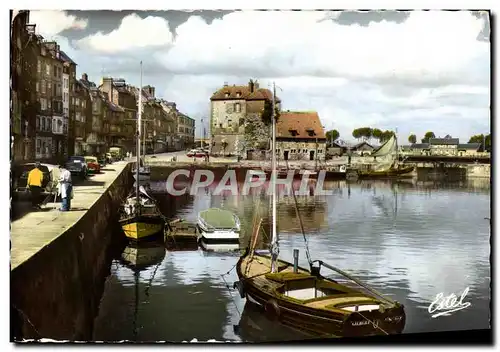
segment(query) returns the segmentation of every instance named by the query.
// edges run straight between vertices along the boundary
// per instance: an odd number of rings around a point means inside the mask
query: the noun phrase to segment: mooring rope
[[[294,201],[294,205],[299,222],[304,241],[305,242],[306,256],[310,266],[312,266],[312,261],[310,255],[307,237],[306,237],[301,215],[298,207],[295,192],[292,184],[291,189]],[[285,159],[287,172],[290,170],[288,164],[288,160],[286,160]]]

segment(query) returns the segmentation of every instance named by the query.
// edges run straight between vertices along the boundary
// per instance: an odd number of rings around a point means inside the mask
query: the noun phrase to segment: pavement
[[[176,163],[206,164],[203,158],[198,158],[188,157],[186,151],[164,153],[146,156],[146,163],[152,166],[166,166],[175,165],[171,158],[176,157]],[[210,156],[208,164],[214,166],[218,164],[230,164],[237,165],[241,167],[253,168],[270,167],[271,163],[270,160],[242,160],[238,162],[236,157],[228,157]],[[316,161],[303,160],[297,161],[293,161],[289,160],[288,164],[290,168],[314,169],[316,165]],[[325,162],[319,161],[317,163],[318,167],[333,167],[345,164],[349,161],[347,157],[337,157]],[[365,163],[372,160],[370,158],[353,156],[351,160],[352,164],[361,163]],[[283,167],[286,165],[284,161],[280,160],[277,165]]]
[[[61,212],[58,210],[62,204],[59,202],[54,203],[50,201],[40,210],[32,210],[29,202],[14,202],[11,207],[23,210],[11,223],[11,271],[35,254],[44,247],[48,245],[76,223],[107,189],[115,180],[128,163],[127,161],[122,161],[105,166],[100,174],[94,175],[80,184],[75,184],[73,189],[74,197],[71,202],[71,210],[67,212]]]

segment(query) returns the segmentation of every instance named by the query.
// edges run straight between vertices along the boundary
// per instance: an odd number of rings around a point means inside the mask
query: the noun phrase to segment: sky
[[[47,39],[57,40],[62,48],[77,64],[77,74],[87,73],[90,79],[98,83],[103,75],[126,79],[129,84],[140,84],[139,62],[143,60],[143,84],[155,86],[157,96],[177,103],[179,110],[197,120],[197,137],[202,134],[200,120],[204,118],[206,127],[210,111],[210,96],[226,82],[238,85],[247,84],[250,78],[257,79],[261,87],[271,87],[274,80],[284,110],[301,111],[317,111],[326,129],[338,129],[341,139],[353,142],[352,129],[363,127],[397,130],[400,143],[408,143],[408,136],[414,132],[420,140],[428,130],[439,136],[451,135],[466,143],[471,135],[490,132],[490,26],[488,13],[463,11],[412,11],[406,12],[384,11],[236,11],[44,11],[31,11],[30,22],[37,25],[37,32]]]

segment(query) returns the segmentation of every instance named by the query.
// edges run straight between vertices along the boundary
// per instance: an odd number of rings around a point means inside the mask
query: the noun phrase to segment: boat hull
[[[361,178],[380,178],[403,177],[413,177],[412,172],[414,171],[414,167],[412,166],[407,166],[409,167],[405,167],[397,169],[391,169],[387,171],[358,171],[358,177]]]
[[[129,239],[137,241],[156,238],[163,234],[164,225],[164,221],[161,217],[149,216],[135,216],[120,220],[120,224],[125,235]]]
[[[198,225],[198,240],[202,249],[209,251],[231,251],[239,249],[239,243],[240,233],[233,231],[218,231],[208,232],[204,231],[202,227]]]
[[[404,306],[400,305],[388,308],[383,312],[376,310],[349,313],[339,309],[334,310],[318,309],[283,298],[269,289],[267,291],[262,288],[263,280],[267,283],[270,281],[258,276],[245,274],[246,267],[244,263],[247,253],[241,257],[236,266],[239,282],[240,295],[245,297],[252,303],[264,307],[269,319],[276,320],[289,327],[300,330],[304,334],[316,337],[350,337],[391,334],[400,334],[404,328],[405,318]],[[280,268],[286,267],[290,268],[294,265],[283,261],[279,261]],[[253,254],[261,260],[269,260],[268,256]],[[308,270],[299,267],[299,271],[311,274]],[[260,286],[256,280],[261,280]]]

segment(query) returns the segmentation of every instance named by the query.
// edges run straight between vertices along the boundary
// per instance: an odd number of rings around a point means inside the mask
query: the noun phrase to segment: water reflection
[[[397,182],[381,181],[348,182],[344,181],[325,182],[324,188],[332,191],[331,195],[320,195],[298,198],[299,209],[303,218],[312,259],[322,259],[350,273],[404,304],[407,316],[405,332],[418,332],[485,328],[489,327],[490,273],[490,226],[484,218],[490,216],[490,183],[476,181],[452,184],[424,183],[410,180]],[[197,250],[168,252],[159,263],[144,267],[139,274],[138,340],[219,340],[271,341],[292,339],[297,335],[279,327],[260,314],[246,309],[244,302],[235,291],[227,289],[238,279],[233,269],[239,254],[207,253]],[[171,197],[165,194],[156,194],[164,213],[194,222],[199,211],[212,207],[222,207],[237,213],[242,223],[241,247],[247,246],[256,210],[265,222],[264,229],[270,228],[269,201],[265,191],[239,197],[232,195],[215,196],[209,188],[195,196]],[[95,336],[107,340],[133,339],[134,278],[133,271],[123,264],[123,260],[115,260],[107,282],[95,328]],[[300,232],[293,201],[290,196],[280,195],[277,210],[280,235],[280,256],[291,262],[294,247],[300,249],[300,265],[308,265],[304,253],[304,240]],[[470,291],[465,300],[472,305],[447,317],[431,318],[427,308],[438,293],[459,295],[468,286]],[[259,247],[265,247],[270,238],[261,235]],[[251,320],[234,330],[249,315]],[[143,294],[148,286],[148,298]]]

